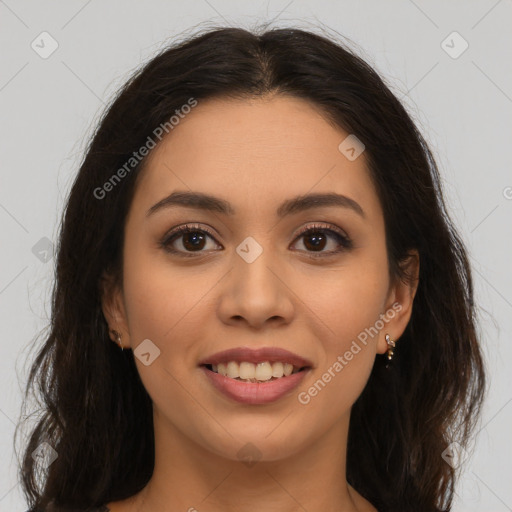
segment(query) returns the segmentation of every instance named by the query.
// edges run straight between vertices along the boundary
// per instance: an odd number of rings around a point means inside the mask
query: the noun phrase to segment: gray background
[[[46,324],[50,311],[50,293],[54,260],[48,250],[55,241],[63,203],[101,109],[131,72],[164,45],[207,24],[238,25],[249,28],[266,19],[278,27],[291,25],[309,29],[322,25],[351,39],[406,105],[433,148],[440,167],[451,212],[471,253],[482,336],[491,382],[490,389],[474,451],[459,486],[454,511],[512,511],[511,374],[512,290],[511,253],[512,176],[511,167],[512,58],[511,1],[391,1],[267,0],[238,2],[234,0],[150,1],[146,2],[83,0],[48,2],[0,0],[0,106],[1,110],[0,201],[1,250],[0,257],[1,384],[0,421],[2,464],[0,470],[0,510],[25,510],[17,478],[13,438],[29,363],[35,355],[34,337]],[[58,44],[57,50],[45,60],[31,48],[31,42],[51,49],[49,36],[38,36],[46,30]],[[464,53],[453,58],[463,47],[454,30],[470,45]]]

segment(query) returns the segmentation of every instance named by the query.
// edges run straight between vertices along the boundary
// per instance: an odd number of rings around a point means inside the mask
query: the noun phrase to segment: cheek
[[[348,411],[364,389],[375,361],[377,336],[378,332],[382,326],[380,315],[383,311],[388,284],[387,259],[374,254],[370,256],[362,256],[351,264],[337,271],[328,282],[324,282],[321,293],[315,293],[310,309],[317,311],[326,329],[322,329],[322,355],[314,376],[302,386],[298,401],[308,412],[306,421],[316,424],[316,417],[328,415],[333,422]]]
[[[125,254],[129,255],[124,264],[124,290],[127,318],[135,363],[142,382],[153,402],[157,411],[165,411],[164,415],[168,418],[172,418],[172,423],[186,429],[186,425],[180,425],[186,420],[182,418],[182,411],[189,410],[194,411],[194,403],[183,384],[190,376],[190,369],[192,358],[190,347],[194,340],[191,334],[197,331],[197,321],[194,317],[200,309],[205,307],[205,302],[199,302],[208,286],[199,276],[187,278],[183,270],[171,267],[164,257],[148,251],[147,246],[143,249],[141,241],[132,240],[132,244],[127,244]],[[137,355],[136,349],[141,342],[148,339],[159,349],[152,353],[159,354],[147,365]]]
[[[329,341],[326,348],[327,352],[348,350],[352,340],[356,339],[359,335],[374,326],[384,308],[389,284],[387,268],[387,260],[379,255],[361,253],[353,258],[349,263],[331,273],[316,286],[313,293],[310,292],[308,302],[311,308],[319,317],[327,328],[325,332]]]
[[[155,342],[162,345],[170,338],[175,337],[177,332],[186,326],[192,310],[203,305],[201,298],[209,287],[207,275],[196,273],[171,264],[163,251],[156,249],[149,251],[147,247],[147,240],[143,240],[127,245],[125,254],[129,254],[124,263],[124,286],[127,318],[129,322],[130,333],[136,343],[146,338],[154,338]]]
[[[346,417],[355,402],[363,391],[367,383],[375,361],[376,353],[377,332],[375,326],[381,312],[382,296],[380,283],[370,280],[374,292],[370,293],[363,282],[359,281],[344,280],[344,290],[325,298],[325,303],[336,305],[329,309],[327,317],[321,317],[330,329],[322,331],[328,335],[321,338],[322,348],[318,366],[300,389],[297,399],[303,411],[304,427],[320,431]],[[327,312],[325,307],[321,311]]]

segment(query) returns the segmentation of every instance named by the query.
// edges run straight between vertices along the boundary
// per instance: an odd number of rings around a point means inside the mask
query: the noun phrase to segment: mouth
[[[209,383],[218,391],[230,399],[246,405],[259,405],[268,404],[284,398],[292,393],[306,377],[314,365],[311,361],[289,351],[278,347],[265,347],[256,349],[247,347],[238,347],[213,354],[199,361],[199,367],[204,373]]]
[[[309,365],[299,366],[286,362],[278,361],[272,362],[267,360],[256,363],[245,361],[236,361],[232,360],[226,363],[210,364],[199,365],[212,372],[231,379],[243,382],[254,383],[273,381],[281,379],[297,373],[305,371],[311,368]]]

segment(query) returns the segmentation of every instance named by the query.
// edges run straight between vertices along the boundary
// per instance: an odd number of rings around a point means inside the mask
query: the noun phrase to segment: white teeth
[[[236,378],[240,376],[240,373],[239,366],[236,362],[232,361],[230,361],[227,365],[227,376],[231,378]]]
[[[260,381],[267,381],[271,379],[273,375],[273,369],[269,362],[264,362],[262,363],[258,363],[256,367],[255,374],[255,378]]]
[[[283,364],[284,363],[278,362],[272,364],[272,376],[278,378],[282,377],[284,375]]]
[[[256,364],[248,362],[242,362],[230,361],[227,363],[220,363],[216,365],[212,365],[212,370],[220,375],[229,377],[234,379],[238,379],[252,381],[269,381],[269,380],[288,376],[299,371],[299,367],[295,367],[289,363],[276,362],[272,363],[267,361]]]
[[[223,376],[226,376],[227,374],[226,364],[220,363],[217,365],[217,373],[218,373]],[[212,370],[215,371],[215,369]]]
[[[233,365],[237,367],[239,371],[237,373],[234,377],[239,377],[242,379],[255,379],[255,364],[247,362],[241,362],[239,365],[235,362],[231,362],[227,365]],[[228,376],[232,376],[229,373]]]
[[[292,373],[293,369],[293,365],[291,364],[286,363],[285,365],[284,363],[284,374],[285,376],[289,376]]]

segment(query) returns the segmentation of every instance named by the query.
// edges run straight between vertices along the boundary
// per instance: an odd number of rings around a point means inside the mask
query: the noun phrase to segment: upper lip
[[[218,352],[207,357],[200,361],[198,365],[211,365],[233,361],[257,363],[266,361],[271,362],[279,362],[291,364],[298,368],[307,367],[312,367],[311,361],[289,351],[278,347],[265,347],[257,349],[253,349],[248,347],[239,347]]]

